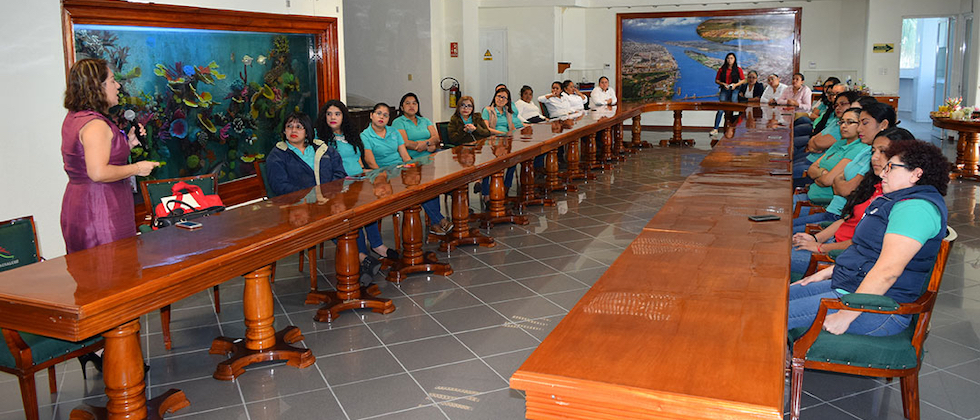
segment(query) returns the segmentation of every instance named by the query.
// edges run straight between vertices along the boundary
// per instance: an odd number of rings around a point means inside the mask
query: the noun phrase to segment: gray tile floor
[[[467,248],[440,255],[456,272],[448,277],[417,275],[396,286],[377,278],[384,296],[392,298],[398,310],[386,316],[359,310],[346,313],[330,325],[312,321],[316,307],[303,304],[309,275],[298,272],[295,256],[280,261],[274,286],[276,326],[297,325],[306,337],[301,344],[313,350],[317,363],[304,370],[281,366],[251,370],[232,383],[210,378],[221,357],[206,352],[215,335],[242,336],[242,279],[233,279],[221,286],[222,313],[214,314],[210,293],[201,293],[174,305],[172,324],[174,347],[170,352],[163,349],[158,313],[142,318],[144,352],[149,362],[148,387],[151,396],[180,387],[193,404],[170,418],[203,419],[490,419],[523,419],[524,403],[521,393],[509,389],[507,380],[663,204],[705,154],[706,135],[696,148],[648,149],[569,194],[555,208],[531,208],[529,226],[502,225],[491,230],[498,243],[495,248]],[[947,197],[951,212],[950,223],[961,235],[953,248],[933,323],[920,380],[922,419],[980,419],[980,208],[980,183],[954,181]],[[804,380],[803,419],[902,419],[900,393],[896,382],[808,371]],[[70,409],[81,402],[98,403],[105,401],[101,376],[89,366],[88,380],[83,380],[76,361],[58,365],[59,394],[45,392],[46,374],[38,374],[42,419],[67,419]],[[0,374],[0,420],[23,418],[17,383],[13,376]],[[332,288],[333,257],[319,261],[320,288]],[[663,134],[645,133],[649,140],[658,140]],[[390,221],[385,234],[390,242]]]

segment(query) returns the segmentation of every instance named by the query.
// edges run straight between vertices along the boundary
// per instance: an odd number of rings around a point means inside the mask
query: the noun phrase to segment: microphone
[[[127,109],[124,113],[123,116],[126,120],[130,122],[130,127],[134,128],[134,132],[137,139],[141,145],[145,147],[146,143],[143,135],[141,134],[138,123],[136,121],[136,112],[131,109]]]

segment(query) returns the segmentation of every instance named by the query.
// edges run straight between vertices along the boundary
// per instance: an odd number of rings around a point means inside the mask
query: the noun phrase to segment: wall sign
[[[873,46],[873,53],[890,53],[895,51],[894,43],[874,43]]]

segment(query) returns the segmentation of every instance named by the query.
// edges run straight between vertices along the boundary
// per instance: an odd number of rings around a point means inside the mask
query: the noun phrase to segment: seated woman
[[[767,85],[760,99],[760,103],[771,105],[777,105],[776,100],[781,97],[785,90],[789,88],[787,85],[781,83],[780,77],[775,73],[768,76],[767,81]]]
[[[284,132],[284,140],[277,143],[269,153],[266,164],[268,186],[274,196],[278,196],[338,179],[343,179],[347,174],[337,150],[326,145],[323,141],[314,138],[314,130],[309,116],[300,112],[294,112],[286,117]]]
[[[838,180],[844,184],[860,178],[860,182],[849,194],[842,207],[838,212],[841,218],[814,235],[802,232],[794,234],[793,239],[794,248],[791,255],[791,272],[803,274],[807,271],[812,253],[824,254],[849,248],[856,224],[863,218],[865,209],[873,199],[881,195],[880,174],[888,158],[886,151],[890,144],[901,141],[914,140],[913,136],[907,130],[896,127],[892,127],[882,131],[876,136],[872,145],[870,157],[870,167],[863,175],[857,175],[850,180],[845,180],[848,173],[858,167],[863,158],[858,158],[850,163]],[[828,207],[828,212],[833,211]]]
[[[551,92],[548,94],[540,96],[536,99],[539,103],[545,105],[550,118],[555,118],[573,113],[567,96],[562,90],[562,83],[558,81],[554,81],[551,86]]]
[[[584,110],[588,97],[579,91],[575,83],[570,80],[565,80],[562,84],[563,93],[567,98],[571,113],[579,112]]]
[[[827,115],[828,121],[825,129],[810,139],[803,152],[798,153],[794,152],[793,161],[793,167],[794,187],[809,185],[813,178],[806,175],[806,171],[831,145],[841,142],[839,119],[843,112],[852,107],[852,103],[856,101],[859,95],[857,92],[847,92],[837,96],[835,101],[834,112]]]
[[[826,117],[832,113],[833,105],[838,94],[843,93],[846,87],[842,85],[838,87],[839,81],[836,77],[830,77],[823,84],[823,93],[816,104],[812,104],[812,108],[810,112],[807,116],[798,118],[794,121],[794,145],[795,149],[802,153],[809,139],[813,134],[821,132],[826,126]]]
[[[403,138],[409,155],[412,159],[433,153],[441,142],[435,125],[428,119],[424,117],[418,112],[420,103],[417,96],[412,92],[404,94],[399,103],[399,116],[392,121],[391,127],[399,131]]]
[[[455,112],[450,119],[448,127],[448,139],[445,141],[452,146],[456,146],[473,142],[491,135],[489,130],[480,113],[474,114],[474,99],[470,96],[462,96],[459,101]]]
[[[796,107],[798,111],[808,112],[811,110],[812,94],[810,89],[804,82],[804,77],[802,73],[795,73],[792,78],[792,83],[788,89],[786,89],[781,97],[777,99],[777,104]]]
[[[317,128],[318,138],[337,151],[340,156],[346,173],[353,177],[364,173],[363,162],[364,147],[359,135],[354,129],[348,109],[344,103],[335,99],[326,102],[319,112],[317,119]],[[398,259],[398,252],[387,247],[383,242],[377,222],[365,226],[360,230],[357,240],[360,260],[363,268],[367,268],[371,271],[362,270],[362,273],[371,272],[376,275],[377,265],[369,255],[367,241],[371,243],[371,249],[379,255],[394,261]]]
[[[617,99],[615,91],[609,88],[609,79],[605,76],[601,76],[597,83],[597,87],[593,89],[590,95],[590,108],[595,109],[604,106],[615,106],[617,103]]]
[[[494,98],[490,105],[483,109],[481,115],[490,133],[496,135],[505,135],[516,129],[523,128],[523,125],[513,111],[510,98],[510,91],[506,88],[501,88],[495,91]],[[513,183],[515,167],[513,166],[506,169],[504,181],[505,190],[509,190]],[[481,185],[482,195],[485,201],[489,194],[489,176],[482,180]]]
[[[882,196],[872,201],[855,231],[852,245],[837,258],[835,265],[791,285],[789,295],[788,328],[809,327],[815,319],[821,298],[836,298],[852,293],[884,295],[900,303],[911,303],[919,297],[933,267],[942,239],[946,236],[947,210],[944,198],[949,180],[949,163],[938,148],[920,141],[906,141],[892,144],[888,150],[892,155],[882,170]],[[829,311],[822,329],[834,334],[846,333],[879,336],[894,335],[906,329],[911,319],[910,315],[875,314],[850,311]]]
[[[536,123],[543,122],[547,120],[540,112],[539,107],[534,105],[531,101],[533,100],[533,91],[530,86],[524,85],[520,91],[520,99],[514,102],[515,107],[517,111],[518,119],[523,123]]]
[[[746,103],[747,102],[754,102],[752,103],[760,102],[762,95],[765,91],[765,87],[762,83],[758,81],[758,73],[754,70],[752,70],[747,73],[745,84],[741,85],[737,90],[737,96],[738,102]]]
[[[841,194],[834,190],[833,184],[844,171],[847,166],[857,158],[868,153],[871,148],[870,144],[874,137],[868,136],[862,140],[857,130],[861,123],[861,108],[849,108],[841,117],[840,121],[841,141],[835,144],[822,156],[807,169],[807,175],[812,176],[814,180],[805,196],[801,194],[794,196],[794,208],[796,201],[807,200],[814,204],[825,206],[829,209],[835,195],[840,196],[842,201],[847,194]],[[793,220],[793,232],[802,232],[807,223],[833,222],[840,216],[840,206],[835,213],[830,211],[801,216]],[[857,173],[867,173],[867,165],[859,168]]]
[[[361,139],[364,144],[364,162],[368,168],[377,169],[381,167],[394,166],[411,160],[401,135],[394,129],[388,129],[387,124],[391,110],[390,106],[384,103],[379,103],[374,106],[371,116],[371,124],[361,134]],[[422,203],[422,207],[431,220],[430,232],[441,235],[448,233],[452,228],[451,222],[442,215],[438,198],[437,197]]]

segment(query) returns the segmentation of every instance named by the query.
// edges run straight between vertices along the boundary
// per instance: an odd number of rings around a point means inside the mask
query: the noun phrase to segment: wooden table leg
[[[486,247],[494,247],[496,244],[493,238],[484,235],[476,228],[469,228],[469,212],[468,189],[466,185],[453,191],[452,196],[452,217],[454,229],[444,236],[440,245],[440,251],[447,252],[464,245],[478,245]]]
[[[632,142],[627,143],[624,139],[623,126],[622,124],[617,124],[615,127],[615,134],[617,137],[617,141],[623,144],[624,149],[625,153],[629,154],[633,154],[638,153],[639,149],[633,146]]]
[[[437,275],[448,276],[454,272],[448,263],[440,263],[434,253],[430,252],[426,253],[422,252],[423,228],[420,213],[422,209],[420,205],[414,205],[404,211],[404,219],[402,226],[403,252],[400,260],[390,270],[386,278],[390,282],[399,283],[410,274],[425,272],[431,272]],[[503,177],[502,171],[499,177]]]
[[[567,171],[564,176],[568,180],[587,180],[596,179],[595,175],[583,169],[583,164],[581,160],[581,140],[573,140],[566,145],[566,155]],[[594,134],[590,134],[590,136],[594,136]]]
[[[672,137],[668,140],[660,140],[660,146],[677,145],[694,145],[695,141],[692,139],[684,139],[682,132],[682,110],[673,110],[673,128]]]
[[[587,172],[588,171],[599,169],[599,170],[603,169],[603,165],[597,161],[597,157],[598,151],[596,142],[598,133],[592,133],[587,138],[585,149],[585,161],[584,165]]]
[[[534,205],[551,206],[555,206],[555,201],[551,199],[538,194],[536,186],[533,165],[532,161],[528,161],[521,164],[520,183],[519,193],[515,205],[515,209],[522,212],[525,207]]]
[[[980,151],[978,151],[978,138],[980,138],[980,133],[960,131],[957,146],[957,154],[955,170],[950,173],[951,179],[964,178],[980,180],[980,171],[978,171],[978,164],[980,164]]]
[[[105,343],[105,350],[103,354],[103,376],[105,384],[105,391],[108,401],[106,407],[96,407],[82,404],[70,413],[70,420],[121,419],[161,419],[167,413],[173,413],[190,405],[183,392],[176,389],[171,389],[150,401],[146,401],[143,360],[139,340],[140,323],[136,319],[104,333]]]
[[[614,159],[615,159],[621,162],[626,160],[625,154],[627,153],[623,143],[623,137],[621,129],[621,126],[615,125],[610,127],[611,136],[613,139],[613,150],[612,150]]]
[[[396,309],[390,299],[375,297],[381,294],[378,286],[372,283],[368,286],[361,286],[360,281],[360,267],[356,242],[359,233],[355,230],[344,234],[338,240],[336,248],[335,269],[337,280],[337,291],[326,291],[312,290],[307,294],[306,304],[325,303],[314,316],[314,320],[321,322],[331,322],[339,317],[341,311],[362,308],[370,308],[373,312],[385,314],[392,313]]]
[[[612,153],[612,145],[613,139],[611,134],[611,130],[607,129],[602,131],[602,137],[603,141],[600,161],[603,165],[603,169],[609,169],[613,166],[608,162],[615,161]]]
[[[559,172],[558,153],[557,149],[553,149],[548,151],[545,158],[545,171],[546,177],[544,187],[545,192],[564,191],[572,192],[577,191],[577,187],[574,185],[568,184],[562,180]]]
[[[505,204],[506,193],[503,180],[504,176],[504,171],[491,174],[490,181],[488,211],[483,213],[475,214],[474,217],[480,219],[482,227],[489,228],[496,224],[503,223],[512,223],[524,225],[528,224],[529,222],[526,216],[516,215],[506,209]]]
[[[638,115],[632,118],[632,138],[631,136],[632,143],[633,148],[647,148],[652,147],[652,144],[646,141],[641,140],[641,134],[642,130],[641,121],[641,117],[642,116]]]
[[[244,302],[244,309],[246,332],[244,339],[234,339],[222,336],[215,339],[212,343],[210,354],[232,354],[231,358],[219,363],[213,377],[219,380],[233,380],[245,371],[245,367],[254,363],[278,360],[286,360],[288,365],[304,369],[316,361],[310,349],[297,348],[290,345],[303,339],[303,335],[297,327],[289,326],[278,332],[274,330],[273,299],[270,281],[271,266],[266,266],[245,275]]]

